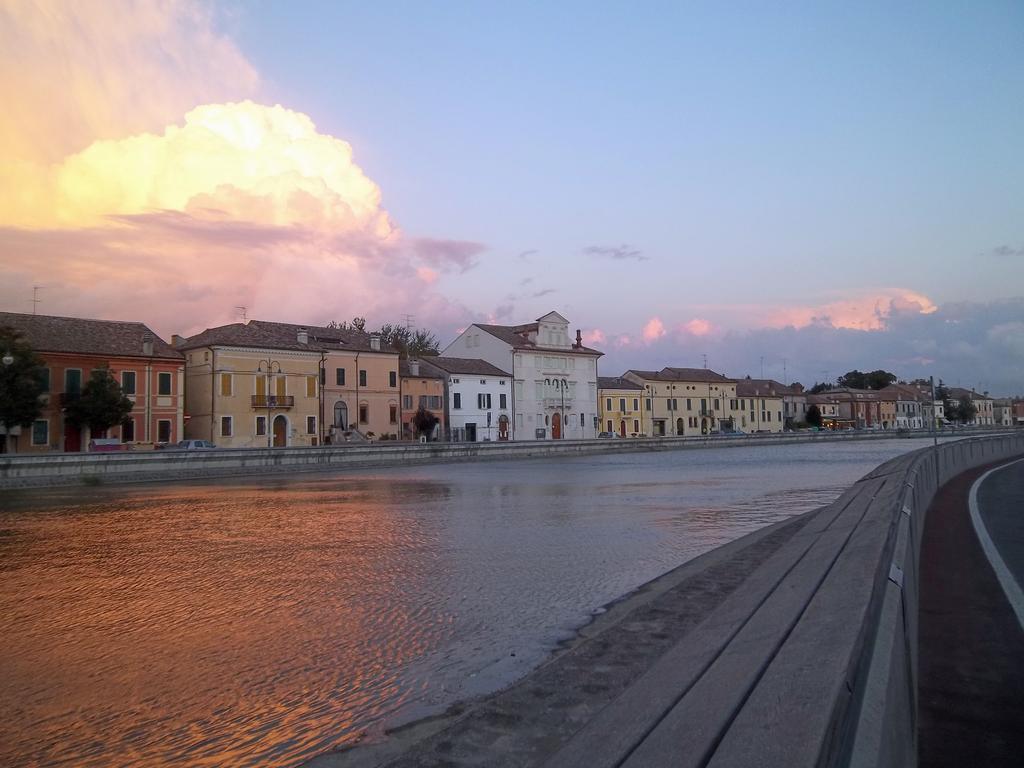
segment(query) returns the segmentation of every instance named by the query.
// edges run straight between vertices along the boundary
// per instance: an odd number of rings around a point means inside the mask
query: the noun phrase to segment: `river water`
[[[603,605],[672,568],[746,532],[827,503],[882,461],[928,443],[920,439],[702,449],[659,453],[439,465],[213,482],[6,492],[0,497],[0,766],[289,766],[399,723],[442,710],[459,699],[497,689],[530,670]]]

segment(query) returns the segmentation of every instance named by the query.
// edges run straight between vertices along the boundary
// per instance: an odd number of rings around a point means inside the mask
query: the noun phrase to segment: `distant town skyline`
[[[602,351],[601,375],[618,375],[627,368],[708,367],[728,374],[813,383],[859,368],[885,368],[907,379],[934,374],[948,383],[1000,395],[1024,394],[1024,54],[1020,45],[1024,6],[1009,1],[981,5],[715,6],[581,4],[482,7],[470,4],[83,2],[0,1],[0,81],[6,108],[0,119],[0,311],[31,312],[34,285],[40,314],[144,321],[168,338],[237,320],[243,305],[249,318],[315,324],[365,315],[372,325],[405,320],[435,330],[443,346],[471,322],[522,323],[555,309]]]

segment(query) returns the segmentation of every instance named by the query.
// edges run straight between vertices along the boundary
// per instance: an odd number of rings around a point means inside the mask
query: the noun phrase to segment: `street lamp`
[[[5,367],[12,365],[14,362],[14,357],[8,350],[0,360]]]
[[[272,437],[273,433],[271,420],[271,416],[273,404],[276,397],[271,396],[270,391],[271,375],[275,373],[280,374],[282,369],[278,361],[268,358],[260,361],[257,369],[257,373],[263,373],[265,378],[265,395],[267,412],[266,425],[268,448],[272,448]]]

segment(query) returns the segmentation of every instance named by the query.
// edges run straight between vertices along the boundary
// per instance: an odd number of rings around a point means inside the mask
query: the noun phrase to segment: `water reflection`
[[[458,464],[325,476],[110,489],[97,488],[4,494],[0,516],[0,610],[4,623],[0,679],[0,765],[162,766],[186,764],[204,766],[290,765],[393,723],[443,708],[461,697],[490,690],[527,671],[598,607],[689,558],[765,524],[822,505],[878,463],[920,441],[834,445],[825,456],[818,446],[767,447],[505,463]]]

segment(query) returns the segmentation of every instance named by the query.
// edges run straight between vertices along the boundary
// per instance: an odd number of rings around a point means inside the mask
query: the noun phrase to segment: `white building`
[[[482,359],[502,370],[510,371],[513,382],[512,413],[512,440],[596,438],[598,431],[597,382],[597,360],[603,353],[583,346],[579,331],[574,342],[570,340],[567,320],[556,312],[550,312],[533,323],[516,326],[472,324],[443,351],[444,356]]]
[[[499,441],[511,440],[512,408],[512,379],[511,374],[484,360],[440,356],[420,358],[420,367],[442,376],[445,382],[445,422],[448,426],[448,439],[455,442]]]

